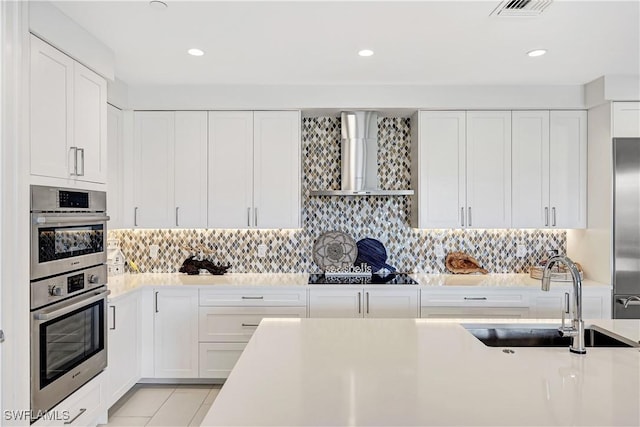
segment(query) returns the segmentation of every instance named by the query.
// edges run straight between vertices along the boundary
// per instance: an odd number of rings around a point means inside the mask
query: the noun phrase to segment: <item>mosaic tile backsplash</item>
[[[529,266],[537,264],[549,248],[566,252],[566,232],[561,230],[418,230],[409,226],[411,196],[377,197],[309,197],[310,189],[340,189],[340,119],[333,117],[313,117],[302,120],[302,228],[295,230],[230,230],[196,229],[110,230],[109,237],[119,239],[124,256],[136,263],[142,272],[177,272],[182,262],[190,253],[182,248],[204,248],[211,253],[208,258],[217,263],[231,264],[230,272],[275,273],[314,272],[321,271],[312,259],[312,249],[316,238],[325,231],[339,230],[352,236],[356,241],[365,237],[379,239],[387,249],[389,263],[400,271],[432,273],[446,273],[444,256],[436,256],[436,247],[441,246],[445,254],[454,251],[464,251],[475,257],[484,268],[494,273],[527,273]],[[382,189],[410,189],[410,118],[379,118],[378,151],[379,182]],[[149,258],[149,245],[160,245],[158,258]],[[528,251],[525,257],[516,257],[517,245],[524,245]],[[260,243],[267,246],[266,257],[259,257],[257,248]]]

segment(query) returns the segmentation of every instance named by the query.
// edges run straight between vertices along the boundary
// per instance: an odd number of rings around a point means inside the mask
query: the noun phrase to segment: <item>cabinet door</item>
[[[155,290],[154,336],[154,377],[159,378],[198,378],[198,293],[196,289],[189,290]]]
[[[550,116],[550,188],[551,226],[557,228],[586,228],[587,222],[586,216],[587,208],[586,200],[587,194],[587,111],[551,111]]]
[[[418,290],[374,290],[364,290],[364,317],[387,318],[418,318],[419,304]]]
[[[543,228],[550,225],[549,188],[549,111],[513,111],[512,116],[512,224],[514,228]]]
[[[124,195],[123,170],[124,166],[123,151],[123,112],[115,107],[109,105],[107,113],[107,143],[108,147],[107,188],[107,207],[110,218],[108,225],[108,229],[115,229],[124,228],[124,220],[123,216],[124,202]]]
[[[311,289],[309,292],[309,313],[310,317],[343,318],[354,318],[363,317],[362,297],[363,295],[363,290],[341,289]]]
[[[175,172],[174,186],[175,202],[175,221],[173,225],[177,227],[198,228],[206,228],[207,224],[207,112],[175,112],[175,144],[174,148]]]
[[[421,228],[458,228],[465,225],[463,211],[466,205],[465,200],[465,158],[466,122],[465,111],[452,111],[450,112],[420,112],[419,125],[419,142],[418,199],[419,224],[416,225]]]
[[[254,112],[254,199],[253,226],[260,228],[300,228],[300,222],[300,113],[296,111],[274,111],[270,112]]]
[[[253,209],[253,112],[237,111],[235,112],[209,112],[208,184],[208,227],[213,228],[249,228],[253,223],[254,214]]]
[[[73,141],[79,151],[78,160],[79,164],[78,179],[84,181],[88,181],[100,183],[105,183],[107,176],[107,101],[106,97],[107,87],[105,79],[77,62],[74,65],[74,84],[73,88],[74,98]]]
[[[171,227],[175,222],[174,195],[174,130],[175,114],[171,112],[135,112],[134,159],[134,208],[136,212],[134,220],[134,226],[150,228],[158,228]]]
[[[140,378],[138,346],[139,338],[139,295],[135,293],[108,304],[108,346],[107,405],[111,406],[127,392]]]
[[[485,112],[467,112],[466,188],[467,194],[467,226],[475,228],[511,228],[511,111],[487,111]]]
[[[613,111],[613,124],[612,137],[640,137],[640,102],[614,102],[612,107]]]
[[[73,136],[71,132],[73,125],[73,60],[48,44],[34,36],[31,36],[30,87],[30,160],[31,174],[51,177],[68,178],[73,167]]]
[[[209,378],[224,379],[228,377],[247,344],[245,343],[199,343],[199,378]]]

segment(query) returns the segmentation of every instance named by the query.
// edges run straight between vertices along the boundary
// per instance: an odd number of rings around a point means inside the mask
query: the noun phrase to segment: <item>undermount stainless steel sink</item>
[[[494,347],[570,347],[573,338],[562,335],[557,328],[533,327],[529,327],[525,325],[493,325],[489,326],[468,324],[470,325],[463,325],[470,333],[487,346]],[[587,328],[585,331],[585,347],[632,347],[634,346],[593,329]]]

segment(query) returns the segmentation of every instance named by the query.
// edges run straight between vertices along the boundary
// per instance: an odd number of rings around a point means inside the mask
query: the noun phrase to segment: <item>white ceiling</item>
[[[582,84],[606,74],[640,74],[640,1],[584,1],[556,0],[541,16],[534,18],[505,18],[488,16],[501,1],[280,1],[189,1],[165,0],[170,7],[157,11],[145,1],[53,1],[56,6],[116,52],[116,77],[132,85],[151,84],[416,84],[424,85],[547,84]],[[538,48],[549,49],[545,56],[530,59],[525,52]],[[206,51],[204,57],[192,57],[185,53],[192,46]],[[356,53],[361,48],[374,49],[374,57],[361,58]]]

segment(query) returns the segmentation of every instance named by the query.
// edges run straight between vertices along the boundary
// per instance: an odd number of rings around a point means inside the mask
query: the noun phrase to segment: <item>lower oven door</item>
[[[107,296],[110,292],[103,287],[32,312],[31,331],[31,409],[34,414],[51,409],[107,367],[107,337],[106,312]]]

